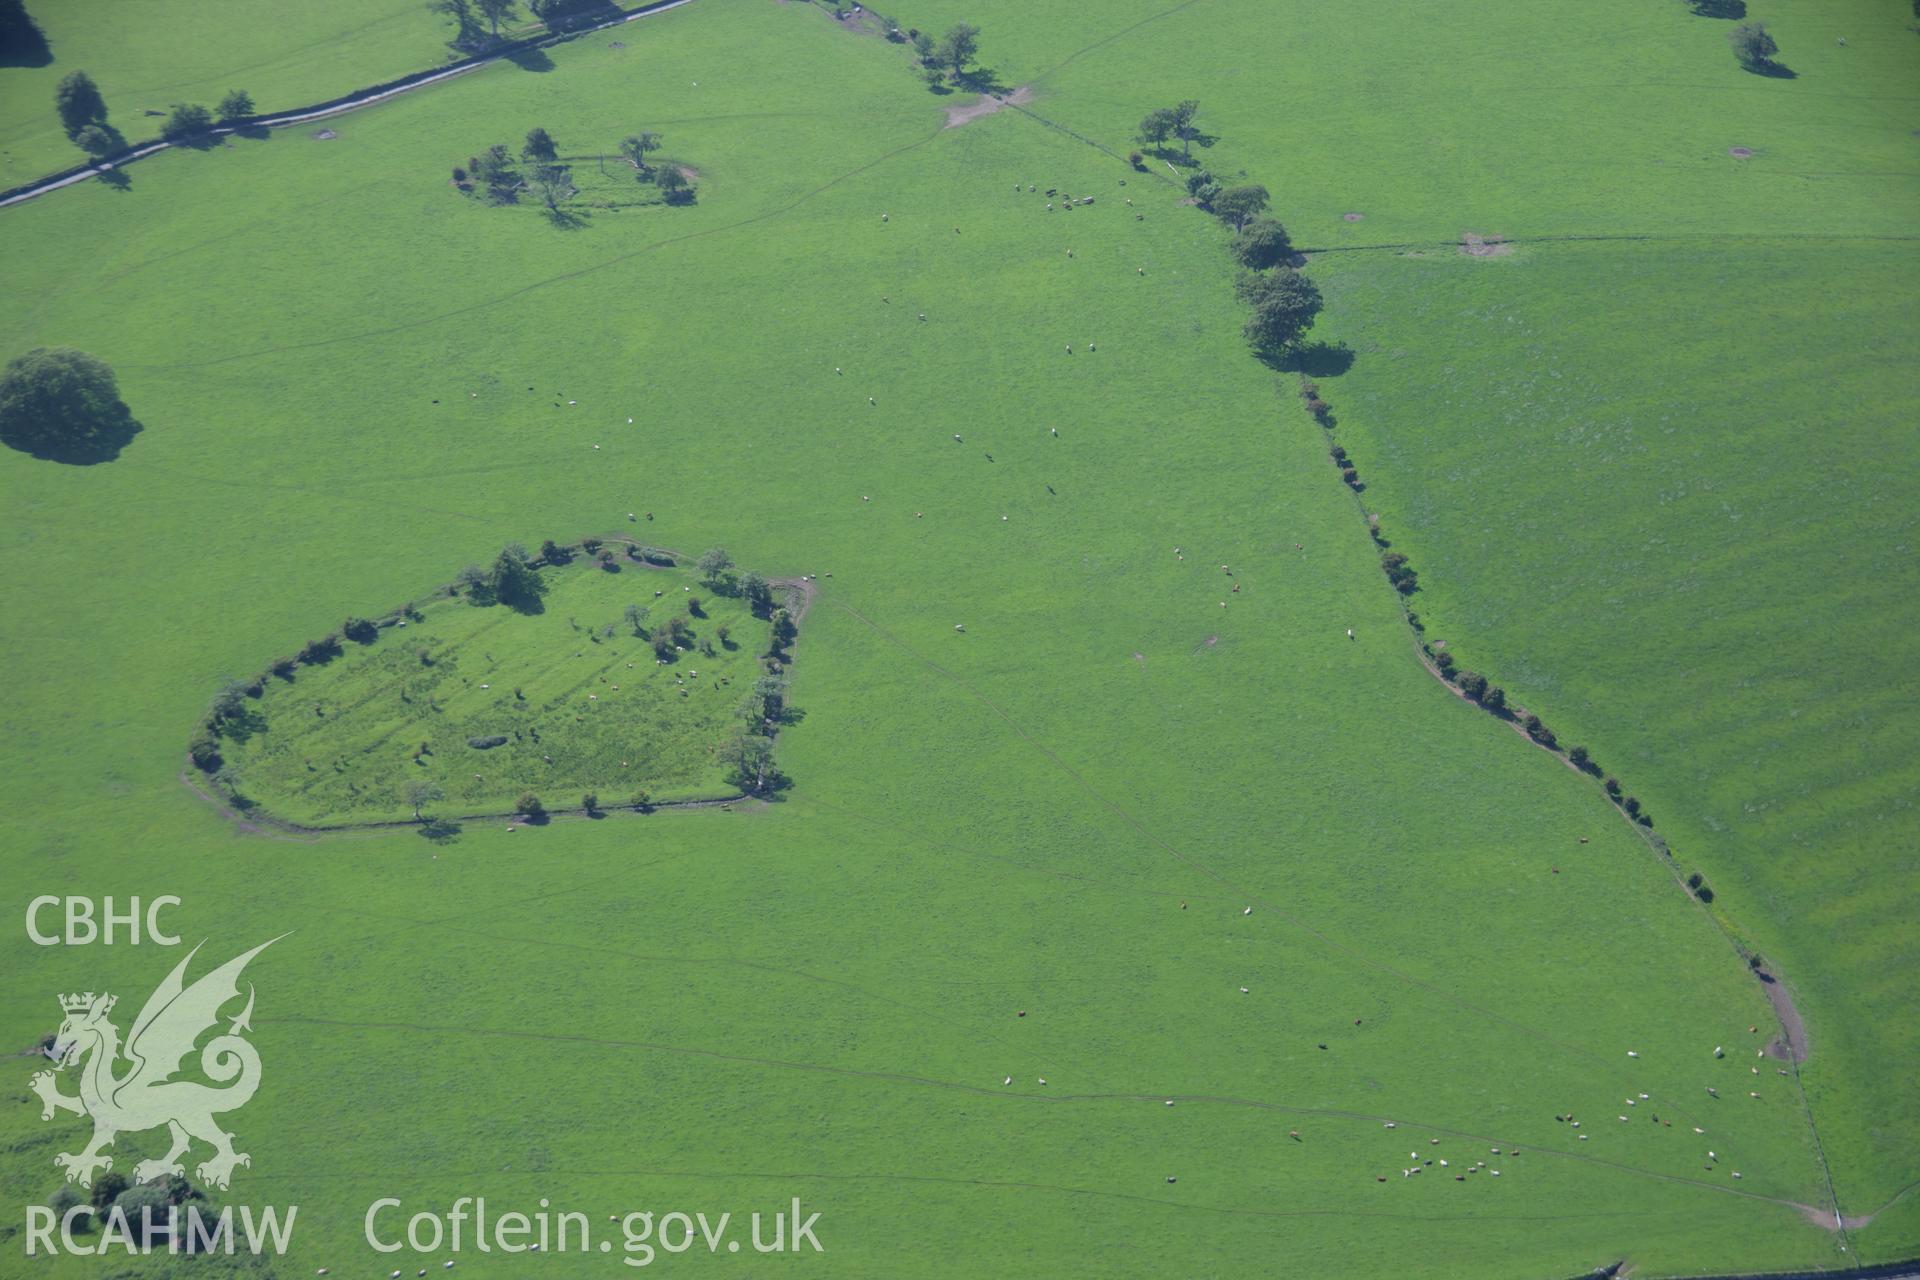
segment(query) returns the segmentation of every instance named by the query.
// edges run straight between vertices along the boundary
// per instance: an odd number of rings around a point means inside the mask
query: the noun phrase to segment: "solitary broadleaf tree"
[[[230,123],[252,116],[255,111],[255,105],[250,95],[244,90],[235,89],[227,93],[221,100],[218,107],[218,116],[222,123]]]
[[[1200,133],[1194,122],[1200,106],[1196,100],[1183,100],[1171,109],[1173,120],[1173,134],[1183,142],[1183,156],[1190,158],[1191,143]]]
[[[725,581],[734,567],[734,561],[729,552],[721,547],[714,547],[699,557],[696,566],[703,579],[711,586]]]
[[[107,118],[107,110],[103,97],[91,77],[85,71],[74,71],[60,80],[55,93],[56,109],[70,138],[88,125],[103,124]]]
[[[1174,112],[1167,108],[1160,108],[1153,111],[1143,118],[1139,127],[1139,137],[1141,141],[1155,145],[1163,145],[1172,137],[1176,122]]]
[[[90,463],[112,459],[142,429],[120,397],[111,367],[90,354],[70,348],[36,348],[12,360],[0,375],[0,442],[40,458],[71,463]]]
[[[536,168],[529,182],[529,186],[551,215],[558,219],[566,202],[576,193],[567,167],[555,165],[543,165]]]
[[[1248,340],[1262,354],[1278,355],[1293,347],[1312,325],[1322,306],[1321,294],[1311,280],[1291,267],[1281,267],[1269,275],[1254,277],[1242,284],[1241,293],[1254,307],[1243,329]]]
[[[973,61],[978,49],[979,29],[969,23],[960,23],[950,28],[934,50],[933,61],[949,69],[953,78],[958,81],[964,77],[967,65]]]
[[[1243,266],[1259,270],[1263,270],[1277,265],[1288,257],[1291,251],[1288,234],[1282,224],[1273,218],[1263,216],[1254,218],[1243,225],[1231,244],[1232,251]]]
[[[166,119],[162,129],[162,136],[172,141],[181,141],[201,137],[212,127],[213,117],[208,108],[199,104],[178,104]]]
[[[411,783],[407,789],[407,801],[412,809],[415,821],[423,821],[422,811],[425,806],[445,797],[444,792],[438,784],[428,780],[420,780]]]
[[[621,153],[642,175],[650,172],[645,156],[659,149],[662,144],[661,134],[651,131],[643,131],[627,137],[619,144]]]

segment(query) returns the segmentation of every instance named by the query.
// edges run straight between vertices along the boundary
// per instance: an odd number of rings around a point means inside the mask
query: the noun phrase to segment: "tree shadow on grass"
[[[124,192],[131,190],[131,179],[124,170],[117,168],[101,170],[96,176],[98,181],[116,190]]]
[[[1355,359],[1353,351],[1344,343],[1329,343],[1317,341],[1294,347],[1280,353],[1256,352],[1256,357],[1276,372],[1304,374],[1315,379],[1338,377],[1350,369]]]
[[[144,427],[120,404],[118,415],[106,421],[90,424],[85,436],[56,439],[27,435],[16,423],[0,428],[0,443],[41,460],[77,466],[88,466],[113,461]]]
[[[417,828],[418,835],[437,845],[446,845],[456,842],[464,830],[459,823],[442,819],[429,819]]]
[[[543,48],[520,48],[506,54],[504,59],[523,70],[538,73],[548,72],[555,69],[556,64]]]
[[[1763,77],[1788,80],[1797,79],[1797,73],[1783,64],[1775,61],[1765,61],[1767,62],[1743,64],[1744,68],[1749,72]]]
[[[956,79],[957,86],[968,91],[1003,96],[1010,92],[1009,87],[1004,84],[995,69],[984,67],[974,67]]]
[[[25,8],[22,0],[0,0],[0,67],[34,68],[47,66],[54,61],[50,46],[40,28]]]
[[[1692,13],[1696,16],[1711,18],[1737,20],[1747,16],[1747,8],[1744,0],[1688,0]]]

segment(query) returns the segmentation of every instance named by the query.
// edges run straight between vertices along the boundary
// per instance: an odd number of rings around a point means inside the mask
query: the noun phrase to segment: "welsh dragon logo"
[[[199,1050],[199,1069],[220,1087],[176,1078],[203,1033],[217,1025],[222,1007],[239,997],[239,978],[246,965],[277,938],[244,953],[186,987],[183,978],[197,945],[147,999],[122,1045],[118,1030],[109,1019],[118,997],[90,992],[61,996],[64,1019],[49,1054],[61,1071],[79,1065],[79,1096],[60,1094],[54,1070],[36,1072],[29,1083],[43,1102],[42,1120],[51,1120],[58,1110],[89,1116],[95,1125],[92,1139],[81,1152],[56,1154],[54,1161],[72,1182],[91,1187],[96,1171],[111,1170],[112,1157],[103,1153],[119,1134],[167,1126],[172,1144],[163,1158],[142,1160],[133,1170],[136,1183],[185,1172],[181,1160],[195,1138],[213,1147],[213,1155],[195,1169],[199,1180],[216,1189],[226,1189],[236,1166],[252,1164],[249,1156],[232,1148],[233,1136],[213,1120],[216,1115],[237,1110],[253,1097],[261,1077],[258,1051],[240,1034],[249,1030],[255,995],[249,983],[245,1008]]]

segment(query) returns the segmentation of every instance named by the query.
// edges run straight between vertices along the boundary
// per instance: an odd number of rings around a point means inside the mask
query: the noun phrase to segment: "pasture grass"
[[[1473,261],[1456,253],[1331,255],[1314,265],[1332,301],[1330,327],[1359,352],[1350,373],[1322,383],[1390,538],[1423,572],[1415,606],[1463,665],[1488,673],[1646,802],[1682,868],[1704,872],[1720,918],[1783,975],[1809,1023],[1812,1058],[1803,1069],[1845,1208],[1869,1214],[1911,1182],[1920,1121],[1913,1105],[1920,1052],[1906,976],[1920,961],[1909,919],[1920,876],[1908,832],[1920,781],[1911,602],[1920,583],[1910,553],[1920,501],[1912,430],[1920,395],[1910,355],[1920,337],[1909,299],[1920,278],[1911,247],[1868,241],[1787,241],[1524,246],[1511,258]],[[1915,1243],[1910,1217],[1892,1251]]]
[[[1846,1262],[1839,1240],[1800,1215],[1824,1184],[1794,1082],[1743,1083],[1766,1004],[1710,918],[1599,796],[1560,763],[1446,693],[1420,669],[1359,517],[1282,379],[1244,354],[1223,234],[1166,185],[1016,111],[949,130],[895,47],[839,29],[813,7],[706,0],[628,32],[556,48],[551,73],[501,67],[345,118],[325,148],[286,137],[142,162],[124,192],[91,186],[9,212],[0,342],[73,342],[111,361],[145,431],[115,464],[77,470],[0,457],[9,596],[35,605],[0,617],[7,653],[36,673],[5,706],[10,875],[36,892],[183,893],[180,928],[233,949],[297,928],[257,962],[266,1088],[234,1123],[256,1160],[233,1195],[303,1205],[294,1269],[365,1263],[361,1215],[382,1194],[429,1208],[465,1194],[593,1209],[819,1207],[833,1274],[1155,1275],[1287,1268],[1318,1276],[1540,1276],[1633,1259],[1644,1275]],[[504,541],[613,525],[643,508],[666,546],[728,545],[743,563],[820,580],[792,696],[809,714],[780,750],[800,786],[784,804],[521,831],[477,824],[449,846],[397,832],[305,843],[243,835],[176,783],[179,744],[219,681]],[[460,198],[446,166],[538,123],[570,151],[651,127],[702,170],[700,202],[551,224]],[[50,1028],[55,990],[157,982],[164,953],[37,949],[8,933],[0,953],[35,980],[0,992],[0,1026],[23,1045]],[[51,1156],[79,1136],[23,1104],[0,1112],[0,1180],[19,1203],[52,1192]],[[1432,1136],[1448,1151],[1522,1148],[1498,1181],[1398,1175]],[[1096,205],[1049,214],[1027,183],[1098,194]],[[1103,13],[1073,38],[1123,49],[1127,13]],[[1152,75],[1153,44],[1105,72]],[[603,1258],[551,1256],[555,1270],[604,1269]]]

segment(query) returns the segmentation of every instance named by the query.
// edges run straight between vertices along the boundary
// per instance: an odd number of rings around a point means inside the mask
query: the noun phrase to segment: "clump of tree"
[[[1461,673],[1456,682],[1457,686],[1467,697],[1485,707],[1496,712],[1504,710],[1506,703],[1506,695],[1501,687],[1490,682],[1480,673],[1469,670]]]
[[[1404,595],[1411,594],[1418,589],[1418,575],[1408,562],[1408,557],[1402,552],[1389,551],[1382,556],[1381,563],[1383,571],[1396,589]]]
[[[773,598],[771,586],[766,578],[755,572],[749,571],[741,575],[739,582],[739,588],[751,611],[755,616],[763,618],[770,617],[773,607]]]
[[[467,167],[472,179],[483,187],[490,202],[497,204],[513,203],[522,184],[522,179],[507,147],[503,144],[494,144],[485,151],[470,159]]]
[[[1238,231],[1243,230],[1266,209],[1270,198],[1267,188],[1259,184],[1239,184],[1221,190],[1211,201],[1211,211]]]
[[[1739,24],[1728,33],[1728,39],[1738,62],[1749,71],[1765,74],[1778,70],[1775,58],[1779,50],[1776,42],[1763,23],[1754,22]]]
[[[521,815],[532,821],[538,821],[546,817],[546,809],[539,796],[531,791],[521,793],[515,804],[513,812]]]
[[[693,648],[695,636],[690,620],[683,616],[675,616],[653,633],[652,646],[657,658],[670,662],[674,660],[678,652]]]
[[[1288,259],[1292,252],[1289,236],[1283,225],[1277,219],[1256,215],[1240,226],[1230,245],[1231,251],[1242,266],[1254,270],[1265,270],[1275,267]],[[1217,202],[1214,210],[1220,210]]]
[[[1529,737],[1541,745],[1551,750],[1558,747],[1557,738],[1553,731],[1547,727],[1537,714],[1529,713],[1524,716],[1522,724]]]
[[[721,547],[714,547],[701,555],[696,563],[696,567],[703,581],[711,588],[717,591],[724,591],[733,587],[736,580],[734,572],[735,563],[729,552]]]
[[[342,633],[346,638],[360,644],[372,644],[378,637],[378,626],[370,620],[360,617],[349,617],[343,624]]]
[[[250,95],[245,90],[233,89],[223,96],[218,105],[218,117],[221,123],[231,125],[251,117],[255,114],[255,104]]]
[[[557,145],[548,131],[543,127],[536,126],[526,134],[521,153],[523,159],[532,162],[551,164],[558,160]]]
[[[774,763],[772,739],[761,734],[749,733],[734,739],[720,749],[720,759],[728,768],[728,780],[748,795],[766,795],[784,785],[785,779]]]
[[[951,27],[936,44],[929,40],[925,48],[921,48],[919,38],[914,41],[920,53],[930,87],[939,85],[943,77],[950,77],[955,84],[965,84],[968,77],[968,67],[974,60],[978,52],[980,32],[976,26],[962,22]]]
[[[774,659],[784,661],[789,647],[797,636],[797,626],[786,608],[777,608],[772,612],[771,621],[770,647],[767,656]]]
[[[177,104],[162,125],[162,136],[170,142],[189,142],[204,138],[213,126],[212,112],[202,104]]]
[[[85,71],[75,70],[60,80],[55,91],[56,110],[69,137],[76,139],[81,130],[91,126],[105,126],[108,116],[107,106],[96,84]]]
[[[483,606],[503,604],[519,612],[532,614],[540,612],[547,585],[533,566],[531,557],[524,545],[515,542],[505,547],[487,569],[471,565],[461,571],[457,585],[465,588],[472,603]]]
[[[297,656],[300,663],[311,666],[323,665],[339,656],[342,650],[337,636],[329,635],[308,642],[299,652]]]
[[[1198,207],[1210,210],[1214,199],[1220,194],[1222,187],[1206,169],[1199,169],[1187,175],[1184,184],[1191,198]]]
[[[86,352],[64,347],[38,347],[14,358],[0,374],[0,442],[40,459],[82,465],[112,460],[142,428],[119,396],[116,379],[109,365]]]
[[[1182,161],[1191,162],[1191,143],[1201,135],[1195,122],[1200,106],[1197,100],[1184,100],[1171,107],[1156,109],[1143,118],[1139,126],[1138,135],[1141,141],[1163,151],[1168,141],[1177,140],[1181,143]]]
[[[769,674],[761,677],[755,682],[748,701],[747,718],[769,725],[780,723],[785,714],[788,682],[784,676]]]
[[[1313,323],[1323,305],[1319,290],[1307,276],[1292,268],[1283,266],[1269,273],[1243,273],[1236,287],[1240,297],[1253,308],[1242,329],[1249,343],[1264,356],[1277,357],[1293,349]]]

